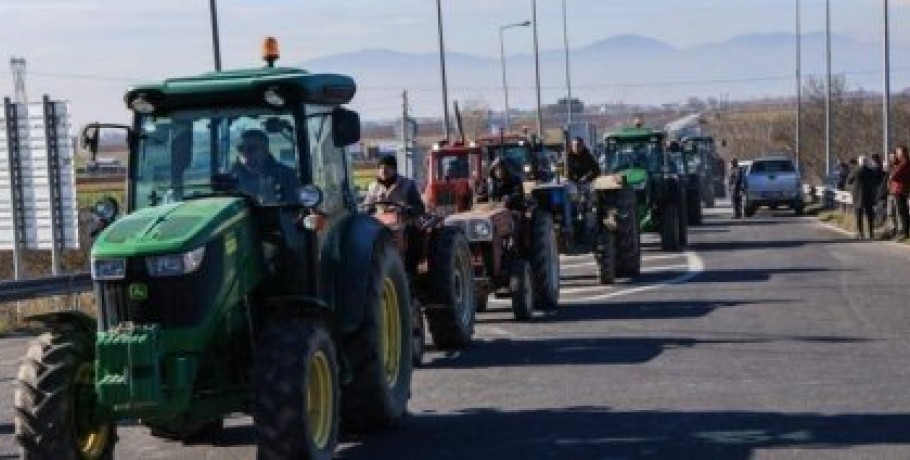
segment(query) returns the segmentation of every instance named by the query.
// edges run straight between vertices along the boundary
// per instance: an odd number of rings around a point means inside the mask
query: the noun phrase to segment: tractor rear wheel
[[[599,238],[599,253],[597,254],[598,270],[598,276],[600,284],[605,285],[611,285],[615,283],[616,275],[616,265],[617,261],[616,244],[616,234],[605,228],[601,228]]]
[[[429,273],[431,290],[430,294],[438,304],[426,310],[426,316],[433,342],[438,348],[448,350],[465,348],[471,343],[474,330],[476,294],[470,248],[464,235],[457,228],[443,227],[434,239],[429,253]]]
[[[660,223],[661,249],[665,251],[679,251],[681,248],[680,221],[681,217],[679,208],[676,203],[667,203],[661,211]]]
[[[615,237],[616,257],[616,275],[620,277],[628,277],[633,278],[639,276],[641,269],[641,248],[640,224],[634,193],[625,193],[619,203],[617,229]]]
[[[532,278],[530,266],[527,261],[519,259],[512,262],[510,277],[510,289],[513,313],[516,320],[525,321],[533,318],[534,306],[535,298],[532,287]]]
[[[396,425],[405,414],[410,393],[412,370],[412,353],[411,298],[407,276],[402,262],[392,241],[384,238],[376,242],[365,297],[360,304],[365,306],[363,322],[357,331],[344,337],[344,349],[352,374],[352,381],[342,388],[341,412],[342,426],[348,432],[364,432]]]
[[[73,328],[57,330],[43,334],[31,341],[19,369],[17,378],[18,384],[14,397],[15,417],[15,437],[22,450],[22,457],[28,459],[95,460],[112,459],[116,438],[116,426],[113,422],[97,419],[97,396],[94,390],[94,338],[91,333]]]
[[[337,443],[339,424],[339,373],[334,346],[327,328],[321,321],[300,319],[290,320],[272,321],[261,330],[257,343],[254,378],[253,416],[257,435],[257,459],[305,458],[330,460]]]
[[[543,212],[536,211],[531,221],[532,228],[530,253],[528,257],[532,274],[532,286],[534,294],[534,304],[543,310],[555,310],[558,306],[560,275],[559,255],[556,246],[553,220],[551,215]]]

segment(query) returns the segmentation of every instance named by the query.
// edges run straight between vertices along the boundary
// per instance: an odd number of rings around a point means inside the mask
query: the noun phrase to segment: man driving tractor
[[[403,176],[398,173],[396,158],[390,154],[380,159],[377,177],[369,187],[363,204],[370,205],[381,202],[393,202],[408,206],[411,216],[419,216],[425,214],[425,206],[416,185],[413,180]]]

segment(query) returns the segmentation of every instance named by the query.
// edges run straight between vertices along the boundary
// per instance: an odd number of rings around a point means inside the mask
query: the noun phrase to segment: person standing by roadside
[[[871,165],[872,161],[861,155],[858,159],[858,165],[851,172],[846,182],[851,190],[857,228],[857,239],[866,239],[864,228],[868,228],[868,239],[874,239],[874,208],[876,203],[878,183],[880,179],[878,172],[873,169]]]
[[[743,175],[739,165],[738,160],[735,158],[730,161],[730,168],[728,180],[728,190],[731,198],[732,206],[734,210],[734,219],[742,219],[742,195],[744,187]]]
[[[890,176],[893,172],[897,161],[896,151],[892,151],[888,157],[888,170],[884,172],[882,181],[879,188],[879,200],[884,203],[885,211],[885,219],[890,225],[890,227],[882,237],[889,238],[897,237],[899,230],[899,224],[896,206],[896,199],[889,193]]]
[[[910,154],[906,145],[902,145],[896,148],[896,160],[889,178],[889,191],[896,202],[896,206],[897,214],[900,226],[900,231],[896,238],[902,242],[910,239],[910,209],[908,209],[910,197]]]

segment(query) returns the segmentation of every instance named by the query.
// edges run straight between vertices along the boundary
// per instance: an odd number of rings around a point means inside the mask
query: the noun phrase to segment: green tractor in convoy
[[[680,175],[684,169],[681,157],[668,154],[665,148],[666,133],[635,125],[607,135],[604,140],[605,160],[608,171],[622,173],[626,183],[635,191],[640,227],[641,231],[660,233],[661,249],[667,251],[678,251],[684,249],[688,239],[687,203],[685,178]]]
[[[125,216],[117,219],[114,205],[97,206],[106,227],[97,236],[90,252],[98,318],[72,311],[33,317],[50,329],[31,343],[21,364],[15,398],[15,434],[24,458],[109,460],[114,454],[117,420],[137,420],[156,436],[184,440],[221,429],[224,417],[237,412],[253,415],[259,459],[331,459],[340,431],[364,431],[395,425],[404,416],[411,391],[413,316],[408,278],[391,233],[377,220],[357,211],[344,147],[360,140],[359,115],[342,107],[354,97],[356,85],[350,77],[271,66],[277,57],[277,48],[265,53],[269,67],[212,73],[131,88],[124,100],[133,113],[133,126],[119,126],[128,132],[129,174]],[[117,126],[94,124],[83,131],[83,144],[96,152],[100,129]]]

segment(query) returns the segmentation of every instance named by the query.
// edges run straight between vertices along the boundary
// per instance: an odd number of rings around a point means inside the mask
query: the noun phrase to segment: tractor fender
[[[364,301],[377,242],[381,240],[392,240],[392,233],[377,220],[365,214],[354,214],[344,226],[339,235],[339,257],[331,273],[334,280],[334,312],[340,333],[344,334],[357,332],[365,316],[365,305]]]
[[[97,319],[83,312],[74,310],[39,314],[28,316],[25,320],[39,323],[46,327],[56,331],[62,329],[74,329],[79,332],[93,335],[98,331]]]

